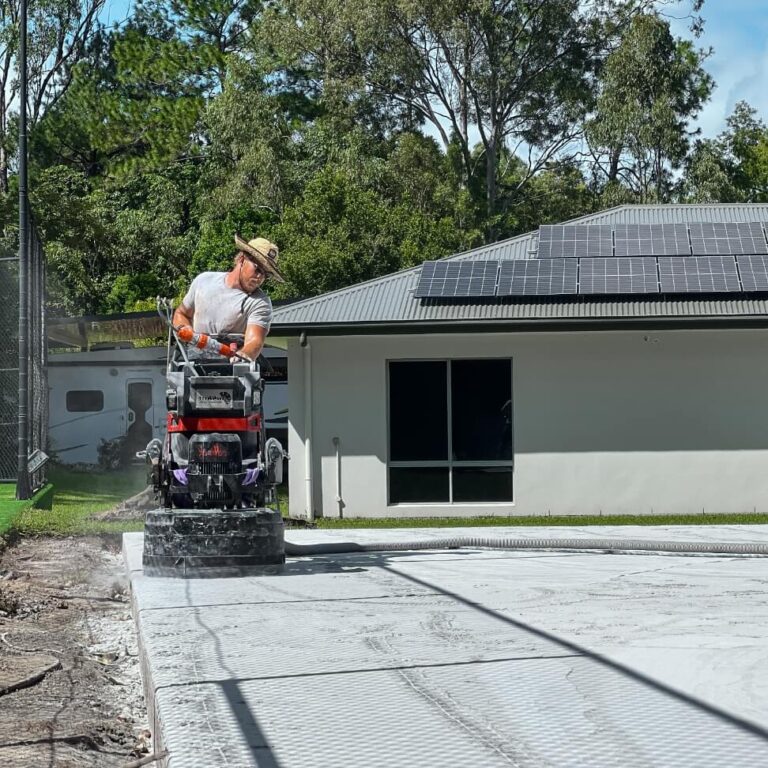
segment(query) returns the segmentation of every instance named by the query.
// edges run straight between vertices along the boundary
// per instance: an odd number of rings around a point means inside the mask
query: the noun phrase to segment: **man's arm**
[[[265,327],[257,324],[247,324],[243,347],[237,353],[252,360],[257,359],[262,350],[268,331]]]
[[[193,319],[191,310],[187,309],[182,302],[176,310],[175,310],[172,321],[174,327],[186,326],[193,327]]]

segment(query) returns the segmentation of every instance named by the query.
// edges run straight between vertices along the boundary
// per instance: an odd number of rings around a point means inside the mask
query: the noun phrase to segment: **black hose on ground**
[[[768,555],[768,544],[752,543],[655,541],[612,539],[520,539],[504,538],[498,539],[482,537],[464,536],[421,541],[366,543],[342,542],[311,544],[301,544],[285,541],[285,554],[292,557],[373,552],[391,552],[424,550],[469,549],[533,550],[559,550],[623,552],[643,552],[739,555]]]

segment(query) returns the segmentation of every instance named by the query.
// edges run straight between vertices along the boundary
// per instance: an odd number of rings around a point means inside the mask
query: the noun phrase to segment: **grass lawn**
[[[8,530],[16,518],[26,509],[30,506],[30,501],[17,501],[15,498],[16,488],[15,483],[2,483],[0,486],[0,535]]]
[[[102,533],[116,533],[143,529],[143,521],[104,521],[89,519],[94,513],[106,511],[146,487],[146,471],[143,466],[110,472],[78,472],[59,466],[49,468],[48,481],[54,485],[54,498],[52,510],[24,509],[17,518],[13,528],[24,534],[70,535]]]
[[[146,488],[146,469],[142,466],[111,472],[91,472],[75,471],[59,465],[49,468],[48,481],[54,485],[54,498],[52,510],[27,509],[25,502],[8,502],[21,507],[14,510],[15,518],[14,528],[21,533],[37,535],[78,535],[107,533],[112,534],[143,530],[143,521],[108,521],[91,519],[91,515],[111,509],[121,502]],[[281,511],[287,515],[287,492],[282,486],[278,491]],[[4,497],[0,496],[0,533],[3,529],[3,501]],[[9,499],[13,499],[15,487],[9,484]]]
[[[15,501],[15,485],[0,483],[0,534],[11,526],[21,533],[48,535],[74,535],[139,531],[143,529],[143,521],[108,521],[91,519],[91,515],[108,510],[146,487],[146,473],[143,466],[112,472],[80,472],[59,466],[49,468],[48,478],[55,488],[53,510],[31,509],[29,503]],[[452,518],[400,518],[368,519],[364,518],[334,519],[318,518],[315,522],[318,528],[336,529],[363,528],[382,528],[522,526],[669,525],[705,525],[768,524],[768,514],[698,514],[685,516],[635,515],[502,517]],[[280,509],[285,517],[288,509],[287,486],[281,486],[278,490]]]
[[[341,520],[320,518],[316,520],[317,527],[333,529],[367,528],[468,527],[499,526],[550,526],[643,525],[722,525],[749,524],[768,524],[768,514],[699,514],[697,515],[635,515],[567,516],[448,518],[396,518],[374,519],[354,518]]]

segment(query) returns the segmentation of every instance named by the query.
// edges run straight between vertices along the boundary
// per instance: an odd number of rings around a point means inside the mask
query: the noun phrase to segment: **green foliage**
[[[494,226],[500,237],[515,235],[533,230],[543,223],[558,223],[588,213],[595,208],[595,199],[584,178],[582,171],[574,162],[565,160],[548,164],[544,169],[523,184],[527,170],[523,163],[515,158],[505,158],[506,170],[501,180],[502,187],[506,189],[507,201],[504,212],[495,217]]]
[[[254,210],[257,222],[269,212],[276,217],[287,199],[296,194],[291,179],[294,151],[290,115],[283,114],[280,99],[267,93],[263,79],[264,75],[259,68],[237,56],[230,56],[230,67],[221,92],[208,103],[203,119],[203,128],[207,137],[205,161],[201,171],[205,190],[200,201],[204,220],[219,220],[231,216],[239,223],[246,208]]]
[[[5,533],[14,526],[15,522],[24,510],[31,508],[31,501],[17,501],[15,497],[16,487],[14,483],[4,483],[0,485],[0,535]]]
[[[698,142],[688,160],[685,176],[681,185],[681,192],[684,199],[690,202],[744,202],[753,203],[768,202],[768,129],[763,121],[757,117],[756,111],[745,102],[738,102],[727,122],[727,129],[716,138]]]
[[[90,101],[87,112],[92,118],[87,125],[91,142],[95,149],[120,158],[121,165],[129,168],[154,167],[185,152],[195,151],[190,141],[204,103],[199,70],[210,66],[213,56],[209,48],[204,46],[193,49],[176,39],[165,39],[142,30],[128,29],[114,43],[112,54],[115,70],[114,79],[107,88],[91,79],[84,86],[85,98]]]
[[[141,272],[136,274],[128,274],[118,275],[113,282],[112,287],[105,300],[105,308],[107,312],[112,313],[139,311],[147,308],[147,301],[152,301],[148,297],[156,296],[162,292],[160,282],[156,274],[149,272]]]
[[[681,196],[684,201],[691,203],[723,203],[738,202],[743,198],[734,182],[734,170],[732,164],[726,156],[721,146],[714,140],[698,141],[687,161],[686,173],[681,186]]]
[[[203,271],[224,271],[230,268],[234,253],[234,234],[237,233],[246,239],[267,234],[274,224],[274,217],[270,212],[263,209],[255,209],[242,205],[228,213],[223,219],[207,219],[201,224],[200,237],[194,255],[189,263],[188,274],[190,278]]]
[[[185,185],[185,174],[168,175],[150,174],[123,179],[120,184],[94,187],[82,172],[63,166],[54,166],[36,174],[32,199],[46,247],[49,270],[49,301],[56,311],[70,313],[95,313],[129,311],[158,293],[174,295],[183,276],[195,242],[195,231],[190,227],[188,189]]]
[[[727,129],[719,138],[719,142],[731,164],[733,171],[733,183],[747,202],[768,202],[768,130],[763,120],[759,119],[755,110],[743,101],[736,105],[733,113],[727,121]]]
[[[284,211],[274,235],[282,248],[287,284],[278,289],[277,295],[308,296],[379,276],[463,249],[480,240],[480,234],[471,227],[472,212],[451,166],[434,141],[409,132],[384,143],[367,140],[358,132],[353,132],[343,142],[335,141],[318,153],[317,132],[313,132],[312,152],[305,162],[315,165],[318,155],[326,154],[331,159],[308,178],[302,195]]]
[[[340,134],[362,125],[371,135],[380,136],[400,130],[413,131],[427,123],[441,136],[444,152],[453,145],[465,187],[478,184],[488,217],[493,218],[505,202],[497,184],[503,171],[499,159],[507,145],[522,141],[537,150],[529,166],[533,175],[574,136],[576,125],[592,101],[592,73],[600,54],[600,4],[583,4],[574,0],[532,4],[524,0],[477,2],[434,0],[418,3],[407,0],[294,0],[277,4],[264,23],[291,82],[304,83],[316,96],[322,114]],[[485,158],[483,172],[473,158],[471,135],[479,136]]]
[[[283,249],[283,269],[287,282],[284,292],[289,295],[307,296],[393,272],[398,266],[394,245],[386,226],[387,212],[376,193],[363,188],[341,171],[326,167],[308,183],[303,195],[295,205],[285,209],[276,237]]]

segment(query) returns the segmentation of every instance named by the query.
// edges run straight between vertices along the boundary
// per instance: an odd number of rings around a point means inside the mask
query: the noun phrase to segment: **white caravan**
[[[49,410],[49,448],[59,462],[71,464],[98,464],[100,442],[126,437],[126,451],[142,450],[152,437],[162,438],[165,432],[166,347],[101,349],[82,352],[50,353],[48,360]],[[263,353],[272,366],[271,372],[262,367],[262,374],[267,382],[264,395],[265,423],[268,436],[275,436],[287,447],[287,356],[284,350],[265,347]]]

